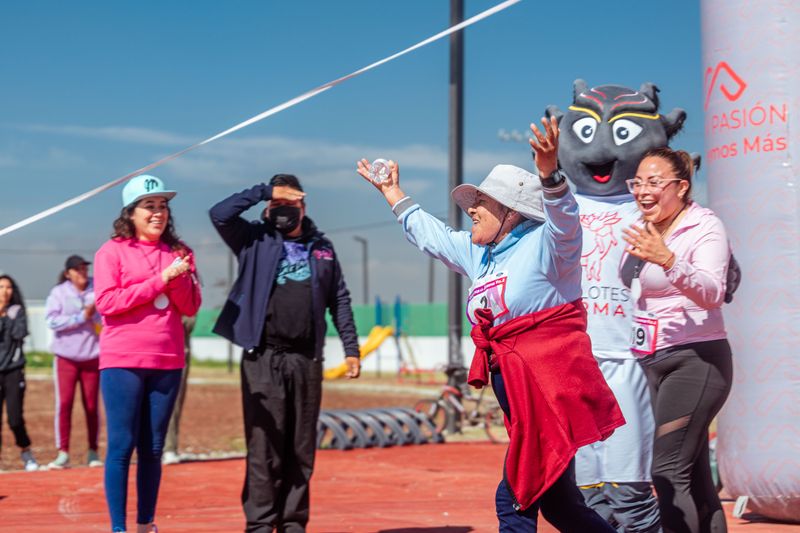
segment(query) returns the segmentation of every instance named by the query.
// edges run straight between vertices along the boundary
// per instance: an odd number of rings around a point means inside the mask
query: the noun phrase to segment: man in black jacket
[[[219,334],[244,348],[241,365],[242,396],[247,449],[247,469],[242,498],[248,532],[304,532],[309,516],[309,481],[312,474],[316,444],[316,426],[321,403],[322,355],[326,329],[325,312],[328,308],[345,349],[348,377],[357,378],[360,372],[359,346],[348,291],[332,245],[305,215],[305,195],[297,178],[288,174],[277,174],[268,185],[261,184],[231,196],[210,209],[211,220],[224,241],[238,257],[238,275],[214,329]],[[262,201],[268,202],[262,221],[246,222],[240,214]]]

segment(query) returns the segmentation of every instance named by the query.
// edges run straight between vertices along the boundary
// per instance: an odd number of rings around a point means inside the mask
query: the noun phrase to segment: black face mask
[[[289,233],[295,229],[300,222],[300,208],[287,205],[277,206],[269,209],[268,219],[273,223],[278,230],[283,233]]]

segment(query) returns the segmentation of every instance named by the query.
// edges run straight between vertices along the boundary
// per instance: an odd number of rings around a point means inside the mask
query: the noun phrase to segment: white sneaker
[[[176,464],[180,463],[180,459],[179,455],[175,452],[171,451],[165,451],[162,456],[162,464],[167,465]]]
[[[69,453],[60,450],[55,460],[54,460],[47,465],[47,469],[61,469],[69,467]]]
[[[103,463],[99,456],[98,452],[95,450],[89,450],[87,459],[87,463],[89,467],[98,467],[103,466]]]
[[[21,453],[21,456],[23,463],[25,471],[30,472],[37,471],[39,468],[39,464],[35,459],[31,450],[26,450]]]

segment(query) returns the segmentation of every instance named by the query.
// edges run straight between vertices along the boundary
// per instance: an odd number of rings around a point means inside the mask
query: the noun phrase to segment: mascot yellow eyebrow
[[[578,193],[594,196],[611,196],[627,194],[625,180],[633,177],[641,157],[649,149],[667,145],[669,140],[680,130],[687,115],[682,109],[675,109],[666,115],[659,114],[658,88],[653,83],[644,83],[638,90],[616,85],[605,85],[590,88],[584,80],[576,80],[573,89],[573,101],[565,114],[553,105],[547,108],[547,116],[557,116],[562,133],[559,151],[559,162],[575,186]]]

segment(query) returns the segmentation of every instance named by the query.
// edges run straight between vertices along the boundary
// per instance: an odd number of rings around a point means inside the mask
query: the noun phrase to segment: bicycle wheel
[[[414,407],[415,411],[424,415],[431,421],[438,433],[442,433],[447,428],[449,413],[445,406],[442,405],[439,400],[429,399],[422,399],[417,402]]]
[[[484,421],[484,427],[488,436],[490,441],[494,443],[501,444],[509,442],[509,438],[504,421],[504,414],[500,406],[495,406],[486,413]]]

